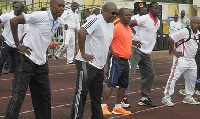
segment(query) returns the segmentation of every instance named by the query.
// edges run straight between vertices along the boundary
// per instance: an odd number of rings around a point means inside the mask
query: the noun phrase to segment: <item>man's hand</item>
[[[179,58],[180,57],[184,56],[183,55],[182,52],[173,51],[173,55],[174,55]]]
[[[92,55],[82,54],[82,56],[87,62],[87,63],[91,62],[91,64],[93,60],[93,56]]]
[[[64,26],[65,31],[66,30],[68,29],[68,25],[66,23]]]
[[[18,49],[21,53],[25,54],[25,53],[29,55],[30,56],[31,55],[30,51],[33,51],[28,47],[23,45],[18,48]]]
[[[119,60],[119,57],[116,53],[112,52],[113,57],[117,60]]]
[[[132,44],[138,48],[141,48],[141,42],[137,41],[134,41],[134,39]]]

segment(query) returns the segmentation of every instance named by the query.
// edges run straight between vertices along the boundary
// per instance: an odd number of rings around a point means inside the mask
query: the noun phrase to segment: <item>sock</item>
[[[115,108],[117,109],[122,107],[121,104],[115,104]]]
[[[147,97],[142,97],[140,100],[145,101],[143,100],[147,100]]]
[[[170,95],[168,94],[164,94],[165,99],[166,98],[170,98]]]
[[[101,104],[101,106],[102,108],[107,106],[107,104]]]

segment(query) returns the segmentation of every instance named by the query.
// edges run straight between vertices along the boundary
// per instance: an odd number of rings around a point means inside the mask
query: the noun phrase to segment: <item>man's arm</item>
[[[171,50],[176,57],[182,57],[182,55],[183,57],[182,52],[177,52],[174,47],[174,41],[170,36],[169,39],[169,45],[171,49]]]
[[[25,46],[21,46],[19,42],[18,35],[18,24],[25,24],[25,20],[23,15],[21,15],[16,17],[15,17],[10,20],[11,29],[13,36],[15,44],[19,50],[23,53],[28,53],[26,54],[30,55],[30,51],[28,50],[32,50],[31,49]]]
[[[131,28],[135,26],[137,26],[137,24],[135,20],[131,20],[129,24],[129,25]]]
[[[85,53],[85,44],[87,32],[84,28],[80,28],[80,30],[78,32],[78,42],[80,51],[83,58],[88,62],[92,62],[93,60],[93,56],[86,54]]]

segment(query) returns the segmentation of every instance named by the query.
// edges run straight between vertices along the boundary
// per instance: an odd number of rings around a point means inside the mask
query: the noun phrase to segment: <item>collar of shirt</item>
[[[155,19],[149,11],[148,15],[149,13],[150,18],[152,18],[154,22],[154,24],[155,26],[158,22],[158,18],[156,17]]]
[[[56,21],[54,20],[50,10],[46,11],[48,12],[49,20],[50,18],[53,22],[52,29],[51,29],[53,32],[54,34],[57,30],[57,27],[56,26],[58,25],[59,21],[59,16]]]

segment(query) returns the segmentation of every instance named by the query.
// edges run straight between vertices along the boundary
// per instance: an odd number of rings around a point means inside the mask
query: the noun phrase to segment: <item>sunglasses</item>
[[[107,10],[109,11],[111,15],[115,15],[118,16],[118,13],[113,11],[111,11]]]

